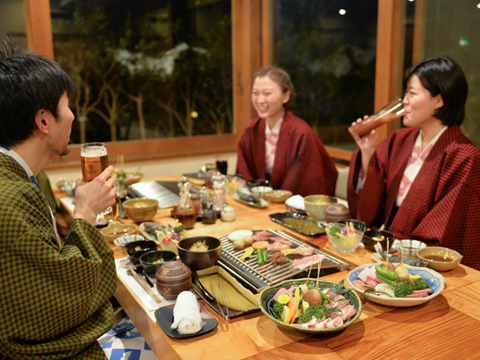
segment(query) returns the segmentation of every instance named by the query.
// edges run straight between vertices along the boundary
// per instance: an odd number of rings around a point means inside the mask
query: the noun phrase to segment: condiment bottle
[[[191,197],[192,204],[194,208],[196,217],[199,217],[200,209],[200,199],[199,194],[197,194],[193,193],[195,194],[190,194],[190,199]]]
[[[175,218],[188,229],[190,229],[194,227],[196,220],[195,210],[192,203],[189,192],[191,185],[185,177],[182,177],[182,180],[178,184],[180,191],[180,200],[175,212]]]
[[[208,189],[204,186],[200,191],[200,203],[199,216],[202,216],[204,210],[210,209],[210,194]]]
[[[212,179],[213,181],[214,195],[214,199],[212,209],[218,212],[220,212],[223,208],[226,202],[225,195],[225,175],[223,175],[218,172]]]
[[[378,112],[354,126],[350,126],[348,130],[352,136],[356,139],[361,138],[368,134],[374,129],[378,127],[394,120],[398,118],[404,114],[403,103],[401,98],[397,98],[388,104]]]

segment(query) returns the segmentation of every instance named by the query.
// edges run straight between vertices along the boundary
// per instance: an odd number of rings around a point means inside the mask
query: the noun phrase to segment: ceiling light
[[[345,15],[346,14],[346,10],[344,9],[340,9],[339,12],[340,15]]]

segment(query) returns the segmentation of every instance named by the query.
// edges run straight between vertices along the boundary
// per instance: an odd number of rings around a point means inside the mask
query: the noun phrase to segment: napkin
[[[286,204],[291,207],[298,210],[305,210],[304,202],[304,198],[300,195],[294,195],[286,200]]]
[[[202,328],[203,324],[200,313],[199,305],[197,301],[196,296],[192,293],[188,291],[183,291],[178,295],[174,309],[173,308],[174,321],[170,327],[176,329],[181,334],[190,334],[197,333]]]

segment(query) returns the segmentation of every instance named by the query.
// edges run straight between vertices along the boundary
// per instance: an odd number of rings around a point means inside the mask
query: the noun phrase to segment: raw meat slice
[[[300,269],[304,269],[311,265],[312,264],[316,264],[319,262],[321,263],[326,257],[323,255],[311,255],[313,256],[308,256],[301,259],[298,259],[294,260],[292,266]]]

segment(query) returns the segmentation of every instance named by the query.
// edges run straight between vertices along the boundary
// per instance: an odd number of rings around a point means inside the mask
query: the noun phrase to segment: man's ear
[[[49,122],[47,114],[47,111],[40,109],[35,116],[35,123],[39,131],[44,134],[48,134],[49,132]]]

